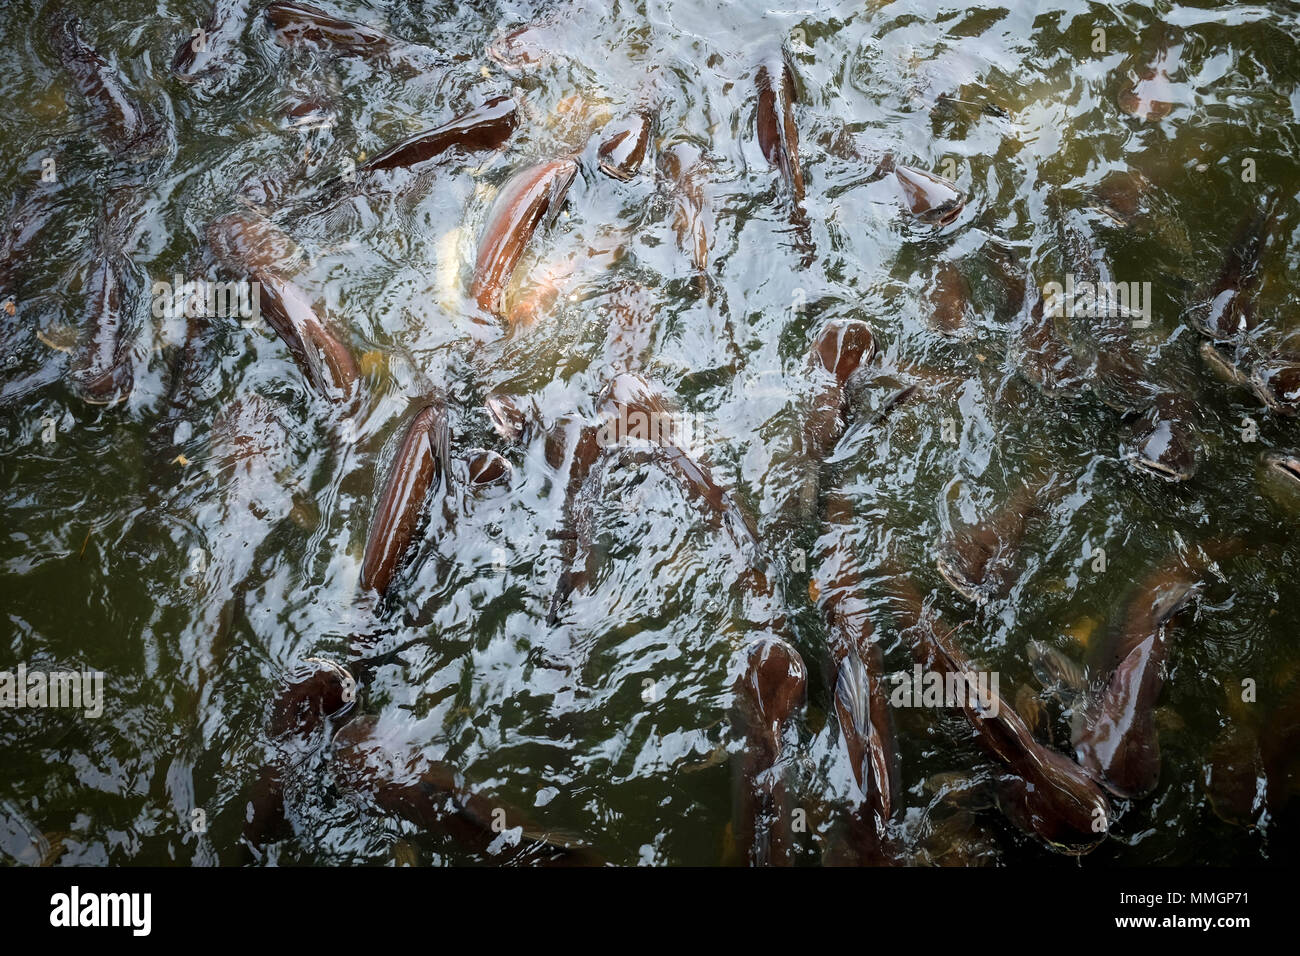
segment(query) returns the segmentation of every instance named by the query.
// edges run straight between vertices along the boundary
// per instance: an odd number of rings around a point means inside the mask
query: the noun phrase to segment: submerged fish
[[[1080,766],[1039,742],[1013,708],[993,695],[988,707],[974,692],[962,694],[962,708],[981,746],[1008,771],[996,784],[998,805],[1013,823],[1064,853],[1086,854],[1106,838],[1111,822],[1111,809],[1103,791]],[[922,613],[919,623],[903,632],[914,654],[926,669],[945,675],[962,675],[968,689],[978,686],[975,671],[953,643],[954,632]]]
[[[208,242],[219,261],[228,269],[249,276],[258,286],[260,314],[285,343],[305,376],[319,394],[348,407],[358,395],[360,370],[350,350],[321,319],[305,292],[283,274],[284,262],[293,243],[262,216],[250,212],[231,214],[210,224],[207,230]]]
[[[793,109],[797,94],[794,70],[787,50],[782,46],[773,45],[765,48],[760,57],[756,78],[758,93],[756,121],[759,146],[768,163],[779,171],[784,185],[796,205],[802,203],[804,196],[804,182],[799,160],[798,130],[795,123]]]
[[[56,10],[52,15],[52,45],[90,109],[90,122],[98,129],[102,143],[118,159],[138,161],[161,151],[166,146],[167,128],[157,116],[137,102],[128,90],[124,77],[111,63],[82,37],[80,19],[64,10]]]
[[[249,15],[250,0],[215,0],[212,11],[199,29],[198,35],[190,35],[183,39],[178,47],[171,64],[172,72],[182,80],[193,81],[203,74],[224,65],[235,49],[246,27]]]
[[[1099,695],[1084,706],[1072,737],[1078,761],[1112,792],[1121,797],[1142,797],[1155,789],[1160,769],[1160,751],[1154,712],[1164,681],[1165,664],[1173,643],[1168,628],[1174,615],[1189,605],[1200,591],[1200,573],[1180,560],[1149,573],[1129,602],[1125,624],[1112,636],[1112,649],[1105,662],[1110,670]]]
[[[652,131],[651,117],[645,112],[634,112],[629,115],[609,123],[600,135],[600,144],[598,148],[598,163],[600,170],[610,177],[623,181],[629,181],[640,168],[646,154]]]
[[[1169,115],[1178,99],[1171,75],[1181,70],[1182,30],[1157,23],[1154,28],[1154,51],[1146,62],[1135,69],[1130,68],[1123,79],[1117,98],[1119,109],[1124,113],[1145,121],[1159,121]]]
[[[442,57],[433,50],[389,35],[370,26],[338,18],[318,8],[305,3],[275,2],[267,7],[265,13],[276,43],[283,47],[314,49],[380,61],[416,73],[426,72],[431,65],[442,63]]]
[[[1222,269],[1203,297],[1190,311],[1192,323],[1202,334],[1216,341],[1234,340],[1255,329],[1258,323],[1254,299],[1260,283],[1259,264],[1265,244],[1277,218],[1279,203],[1276,193],[1268,193],[1245,214],[1228,249]]]
[[[548,210],[558,209],[577,172],[577,162],[566,158],[529,167],[513,175],[500,190],[481,235],[471,294],[482,311],[498,315],[504,314],[504,293],[526,245]]]
[[[674,184],[673,200],[674,204],[673,225],[679,247],[689,258],[697,274],[701,293],[706,294],[710,246],[714,229],[712,198],[708,185],[709,167],[701,149],[692,143],[681,141],[663,150],[662,161],[665,172]]]
[[[967,325],[967,318],[970,307],[970,285],[960,270],[954,263],[945,261],[938,268],[928,297],[930,306],[929,321],[932,328],[944,335],[952,338],[965,339],[969,337],[970,331]]]
[[[78,394],[88,403],[110,405],[124,400],[132,390],[134,376],[131,345],[132,317],[138,295],[138,281],[124,247],[131,229],[128,222],[138,201],[138,194],[133,187],[121,187],[110,192],[96,229],[93,261],[86,280],[86,311],[81,340],[71,366],[71,381]]]
[[[792,817],[794,808],[782,775],[783,738],[796,711],[803,705],[806,693],[806,669],[797,651],[784,640],[766,636],[751,643],[744,652],[744,669],[736,682],[735,724],[744,741],[735,769],[735,805],[733,829],[746,866],[790,865],[793,861]]]
[[[372,519],[363,559],[360,582],[362,588],[384,595],[411,547],[431,489],[436,485],[441,489],[449,479],[449,432],[446,412],[441,397],[435,397],[417,411],[407,428],[389,469],[389,473]]]
[[[1197,447],[1196,430],[1197,410],[1192,402],[1178,393],[1164,392],[1157,396],[1151,408],[1130,426],[1130,437],[1125,454],[1129,461],[1140,470],[1172,482],[1187,481],[1195,475],[1197,468]]]
[[[517,102],[510,96],[500,96],[489,99],[481,105],[461,114],[434,128],[415,134],[388,148],[358,167],[358,171],[368,171],[415,168],[438,157],[454,148],[470,151],[485,151],[500,149],[518,126]]]
[[[411,753],[409,742],[373,717],[353,721],[334,735],[332,766],[337,781],[349,790],[366,796],[382,809],[427,831],[453,840],[463,848],[506,865],[603,865],[603,860],[587,846],[571,836],[539,826],[522,811],[477,792],[453,766],[441,760],[432,760],[421,753]]]
[[[1051,491],[1050,479],[1034,476],[1018,486],[998,511],[973,526],[961,529],[940,547],[935,560],[941,576],[960,596],[981,607],[991,599],[1005,597],[1020,573],[1022,543],[1031,519],[1045,514]]]

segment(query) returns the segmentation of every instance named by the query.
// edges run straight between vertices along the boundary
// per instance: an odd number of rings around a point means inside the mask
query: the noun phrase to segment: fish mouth
[[[1278,453],[1269,453],[1265,459],[1266,467],[1275,473],[1280,475],[1300,487],[1300,457],[1288,454]]]
[[[971,582],[963,573],[959,571],[950,557],[944,553],[936,557],[936,566],[941,576],[958,594],[979,607],[985,606],[989,599],[989,595],[985,586]]]
[[[965,207],[965,201],[951,200],[935,208],[926,212],[923,218],[925,222],[941,227],[949,225],[957,219]]]

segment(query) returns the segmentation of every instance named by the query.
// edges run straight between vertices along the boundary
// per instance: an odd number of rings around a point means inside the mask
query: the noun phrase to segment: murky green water
[[[1268,188],[1281,195],[1281,215],[1263,258],[1259,312],[1274,330],[1294,329],[1300,89],[1300,25],[1293,5],[970,4],[936,13],[928,4],[807,4],[788,11],[720,1],[561,5],[552,63],[509,74],[484,52],[491,39],[556,5],[338,1],[328,9],[430,48],[427,71],[413,76],[363,60],[281,50],[256,8],[227,72],[191,86],[167,72],[177,41],[208,13],[205,2],[72,2],[91,41],[123,69],[130,89],[175,127],[169,150],[140,165],[110,159],[51,48],[39,3],[17,0],[0,17],[2,186],[15,195],[56,162],[55,213],[24,262],[16,315],[5,316],[0,401],[0,668],[102,670],[105,713],[0,708],[0,859],[19,862],[232,864],[255,858],[239,840],[249,788],[273,749],[264,729],[268,699],[284,669],[313,654],[347,660],[350,634],[374,633],[360,709],[406,727],[412,744],[552,828],[582,835],[611,862],[716,865],[730,855],[732,685],[743,640],[728,547],[674,482],[652,467],[618,469],[597,512],[599,576],[554,626],[545,617],[559,571],[561,494],[540,438],[518,445],[497,438],[481,408],[490,391],[534,396],[543,421],[592,409],[602,383],[603,302],[631,280],[653,297],[653,339],[643,372],[676,395],[715,474],[756,517],[763,546],[780,568],[810,700],[793,729],[789,782],[810,820],[796,857],[818,863],[849,795],[850,770],[828,709],[823,626],[796,557],[820,532],[792,503],[809,340],[831,317],[865,318],[880,339],[879,377],[859,398],[871,409],[900,384],[922,383],[925,394],[839,448],[837,476],[855,504],[854,545],[877,589],[890,555],[961,631],[967,653],[1000,676],[1005,699],[1035,682],[1025,652],[1032,639],[1087,661],[1150,568],[1217,538],[1242,542],[1239,554],[1218,564],[1195,611],[1180,618],[1159,712],[1163,769],[1153,796],[1121,802],[1111,835],[1082,865],[1235,863],[1293,858],[1295,806],[1232,825],[1211,810],[1206,767],[1225,730],[1252,735],[1299,692],[1294,521],[1256,483],[1260,451],[1300,445],[1295,425],[1209,375],[1183,311],[1219,269],[1239,217]],[[1017,308],[990,268],[989,245],[1013,250],[1042,283],[1064,271],[1049,196],[1081,209],[1103,205],[1108,182],[1136,171],[1150,183],[1129,221],[1089,215],[1116,278],[1153,284],[1152,325],[1132,337],[1147,378],[1188,397],[1198,413],[1199,471],[1177,486],[1136,472],[1123,457],[1124,423],[1096,399],[1041,395],[1006,357]],[[279,338],[231,321],[206,329],[198,358],[184,359],[185,324],[154,319],[147,287],[176,274],[211,275],[203,229],[237,206],[240,183],[269,173],[289,179],[299,195],[272,216],[305,250],[297,269],[367,373],[362,407],[350,424],[312,392]],[[524,164],[568,154],[639,95],[657,68],[656,142],[640,176],[621,184],[584,167],[560,215],[535,236],[519,272],[620,239],[624,251],[519,335],[474,328],[467,294],[476,243],[497,186]],[[477,445],[499,449],[516,469],[508,495],[455,502],[453,520],[437,520],[394,585],[392,606],[377,624],[357,587],[361,556],[378,488],[412,404],[432,383],[447,391],[456,459]],[[301,863],[467,862],[477,858],[339,790],[323,747],[298,756],[286,776],[290,834],[264,858]],[[87,405],[66,385],[70,343],[85,311],[83,282],[105,190],[122,182],[139,186],[131,258],[139,290],[128,307],[134,389],[121,406]],[[331,207],[302,198],[404,136],[510,91],[524,98],[520,126],[503,151],[456,157],[402,192]],[[976,614],[937,575],[933,555],[947,533],[997,510],[1033,467],[1047,469],[1063,490],[1030,525],[1015,587]],[[951,815],[922,785],[937,773],[990,773],[960,718],[921,708],[896,713],[904,792],[892,827],[914,863],[932,826]],[[755,141],[754,49],[762,40],[786,36],[801,83],[797,119],[814,256],[804,260],[777,179]],[[706,297],[673,233],[672,184],[658,171],[658,148],[684,138],[706,150],[714,223]],[[1147,124],[1116,109],[1121,75],[1152,55],[1143,38],[1161,21],[1184,33],[1173,113]],[[905,215],[888,183],[869,176],[883,153],[954,179],[970,198],[956,224],[937,230]],[[1068,864],[981,804],[948,839],[1010,865]],[[242,471],[219,435],[223,414],[254,393],[272,410],[270,453]],[[947,261],[970,283],[969,340],[953,341],[931,329],[929,288]],[[889,672],[913,666],[881,599],[875,624]],[[318,129],[290,125],[285,113],[311,99],[333,118]],[[1053,702],[1052,742],[1068,752],[1068,728]],[[1241,702],[1242,680],[1257,682],[1258,701]]]

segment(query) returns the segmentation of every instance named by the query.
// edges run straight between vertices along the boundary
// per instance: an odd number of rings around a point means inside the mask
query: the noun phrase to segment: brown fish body
[[[559,207],[577,171],[577,163],[571,159],[563,159],[539,164],[517,173],[502,187],[481,234],[471,293],[481,310],[499,315],[504,312],[504,292],[530,238],[548,210]]]
[[[677,237],[679,248],[687,255],[698,274],[702,286],[706,283],[711,237],[714,230],[712,200],[707,186],[708,166],[700,149],[689,142],[678,142],[662,152],[662,160],[665,172],[675,185],[673,227]]]
[[[579,295],[583,282],[592,276],[610,268],[623,255],[625,239],[621,233],[601,236],[581,251],[547,263],[528,271],[517,270],[517,274],[526,281],[515,282],[516,289],[508,292],[509,305],[505,314],[511,329],[524,329],[533,326],[557,306],[561,298]]]
[[[268,726],[269,733],[277,739],[288,735],[304,738],[315,732],[325,719],[339,716],[355,702],[356,681],[346,668],[325,659],[311,658],[283,679],[282,686],[273,701]]]
[[[1194,477],[1197,469],[1197,443],[1195,429],[1197,411],[1192,402],[1177,393],[1167,392],[1158,395],[1149,410],[1130,426],[1131,431],[1128,445],[1127,456],[1134,466],[1145,472],[1172,482],[1186,481]]]
[[[518,126],[517,102],[507,95],[493,98],[435,128],[418,133],[386,149],[359,167],[361,171],[413,168],[436,158],[452,149],[471,151],[487,151],[501,148]]]
[[[118,158],[135,159],[154,153],[159,149],[162,128],[158,120],[141,106],[127,90],[123,76],[93,47],[81,36],[79,18],[64,11],[54,13],[52,28],[52,43],[62,63],[89,106],[92,124],[98,128],[106,148]]]
[[[1081,855],[1094,849],[1105,837],[1110,825],[1110,806],[1101,788],[1077,764],[1040,743],[1010,704],[995,698],[986,709],[973,691],[977,676],[952,639],[953,632],[922,615],[921,623],[904,632],[917,658],[928,670],[947,675],[963,675],[970,693],[962,694],[962,708],[981,746],[1008,771],[998,786],[998,804],[1013,823],[1061,851]]]
[[[278,44],[284,47],[304,46],[359,56],[378,56],[389,53],[404,42],[366,25],[337,18],[318,8],[305,3],[277,2],[266,7],[266,16]]]
[[[0,230],[0,305],[21,293],[25,269],[29,264],[29,253],[33,244],[50,223],[56,210],[55,190],[43,184],[36,184],[17,195],[11,203],[3,226]]]
[[[1276,220],[1278,207],[1277,195],[1265,196],[1261,206],[1254,207],[1246,213],[1228,250],[1223,267],[1205,295],[1205,300],[1191,310],[1193,324],[1204,335],[1216,341],[1232,340],[1255,329],[1258,323],[1254,299],[1259,285],[1259,265],[1264,246]]]
[[[602,359],[602,363],[607,372],[616,375],[633,371],[641,367],[644,357],[649,351],[656,318],[649,294],[640,285],[630,285],[619,290],[611,299],[606,311],[609,317]]]
[[[902,165],[895,165],[892,170],[903,195],[905,205],[910,213],[925,223],[939,227],[947,226],[956,220],[964,208],[966,197],[955,185],[946,179],[913,167]]]
[[[1026,283],[1026,296],[1024,306],[1011,331],[1010,355],[1021,375],[1044,392],[1051,395],[1075,396],[1082,391],[1085,381],[1085,372],[1076,357],[1070,344],[1060,333],[1037,288]]]
[[[1142,583],[1128,607],[1128,620],[1112,641],[1113,649],[1108,659],[1109,675],[1098,699],[1085,708],[1082,719],[1072,737],[1079,762],[1112,792],[1122,797],[1143,797],[1155,788],[1160,772],[1160,752],[1154,712],[1164,681],[1164,669],[1173,642],[1167,628],[1172,617],[1185,607],[1199,590],[1198,573],[1181,564],[1156,570]]]
[[[173,73],[182,80],[189,81],[224,64],[239,41],[247,24],[249,14],[250,0],[216,0],[211,13],[201,27],[203,37],[187,36],[182,40],[174,56],[171,67]]]
[[[612,121],[601,133],[597,156],[600,170],[610,177],[627,182],[638,172],[645,158],[652,130],[652,123],[649,115],[641,112],[634,112],[628,116]]]
[[[759,64],[756,78],[758,97],[756,126],[760,148],[768,163],[778,170],[787,189],[796,205],[804,200],[804,183],[798,155],[798,135],[793,109],[797,94],[794,72],[787,51],[782,47],[771,47],[764,52]]]
[[[597,426],[574,416],[559,419],[546,437],[545,454],[548,464],[564,487],[562,526],[557,535],[561,540],[562,570],[548,608],[548,624],[555,625],[559,620],[561,611],[574,590],[585,590],[595,576],[595,516],[601,493],[604,472]]]
[[[288,347],[296,362],[315,390],[326,398],[347,405],[355,399],[359,390],[360,370],[350,350],[321,319],[305,292],[282,273],[283,264],[292,253],[292,241],[263,218],[249,212],[230,215],[211,224],[207,232],[209,244],[217,258],[230,270],[247,274],[258,286],[259,312]]]
[[[410,549],[431,488],[447,479],[449,436],[446,412],[440,399],[436,399],[417,411],[408,426],[389,469],[385,486],[373,516],[363,558],[360,582],[363,589],[375,591],[383,597]]]
[[[883,659],[879,647],[871,640],[872,629],[860,566],[849,542],[848,531],[853,519],[850,501],[837,491],[828,496],[824,533],[817,546],[816,597],[825,619],[830,653],[834,707],[858,791],[857,826],[853,828],[865,842],[860,849],[865,860],[883,861],[884,828],[892,813],[899,791],[898,753],[891,712],[883,686]]]
[[[870,327],[862,320],[842,319],[830,322],[819,331],[810,356],[810,367],[822,383],[813,396],[810,409],[803,428],[802,438],[804,455],[812,465],[819,463],[829,455],[845,431],[848,413],[845,389],[851,376],[861,367],[868,364],[874,359],[877,347]]]
[[[1134,346],[1132,329],[1136,317],[1128,306],[1127,287],[1116,282],[1104,252],[1095,241],[1091,230],[1079,210],[1060,210],[1060,202],[1054,194],[1050,203],[1057,208],[1064,266],[1080,280],[1075,295],[1087,303],[1089,289],[1096,314],[1086,320],[1094,353],[1090,370],[1091,388],[1103,403],[1124,415],[1132,414],[1148,407],[1153,397],[1151,387],[1147,384],[1144,365]]]
[[[745,651],[745,669],[736,682],[736,723],[745,743],[736,767],[736,809],[733,828],[745,864],[755,866],[790,865],[793,845],[791,830],[793,804],[781,775],[782,741],[787,727],[806,696],[806,672],[801,658],[792,646],[778,638],[768,637],[753,641]]]

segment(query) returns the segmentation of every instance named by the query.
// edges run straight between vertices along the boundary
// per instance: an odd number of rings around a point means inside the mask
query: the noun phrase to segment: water
[[[1244,542],[1179,626],[1160,713],[1163,766],[1154,796],[1120,803],[1113,834],[1082,865],[1234,863],[1288,858],[1294,816],[1243,829],[1213,814],[1205,766],[1224,728],[1257,728],[1296,691],[1293,518],[1260,491],[1258,453],[1296,445],[1295,426],[1208,375],[1182,312],[1219,268],[1239,217],[1267,186],[1284,198],[1264,264],[1259,311],[1273,329],[1293,326],[1300,71],[1293,5],[974,4],[936,14],[925,4],[814,4],[764,11],[743,3],[575,4],[548,65],[511,75],[485,54],[488,43],[549,5],[342,2],[329,9],[436,51],[417,75],[354,58],[285,52],[255,14],[224,74],[187,87],[166,70],[179,40],[208,12],[201,2],[72,3],[94,45],[120,63],[131,89],[176,129],[168,150],[142,164],[115,163],[102,148],[48,40],[39,3],[18,0],[0,24],[10,67],[0,81],[5,193],[36,182],[48,157],[57,163],[56,213],[26,264],[19,311],[5,326],[0,437],[1,668],[90,669],[105,673],[105,714],[0,710],[0,857],[10,862],[205,864],[256,859],[239,840],[248,790],[268,756],[266,705],[283,671],[309,655],[347,658],[349,635],[378,627],[361,709],[405,728],[413,747],[457,766],[477,789],[583,838],[612,862],[712,865],[730,857],[732,684],[745,638],[729,546],[665,473],[649,467],[618,469],[598,510],[599,578],[551,627],[545,612],[559,572],[561,495],[539,438],[520,446],[497,438],[481,408],[490,391],[534,397],[543,419],[594,411],[609,299],[630,280],[649,290],[655,323],[644,372],[676,396],[713,471],[757,518],[761,542],[780,567],[796,645],[809,666],[809,701],[793,729],[789,778],[811,827],[798,841],[798,862],[818,863],[848,797],[850,773],[829,708],[822,623],[792,556],[817,538],[818,522],[790,507],[810,336],[832,317],[865,318],[881,342],[880,377],[860,399],[873,408],[899,383],[922,382],[927,394],[839,449],[838,478],[855,505],[853,544],[867,570],[887,671],[912,668],[878,592],[890,554],[949,619],[974,619],[960,634],[968,654],[999,675],[1004,698],[1033,681],[1025,651],[1035,639],[1087,660],[1149,568],[1218,537]],[[1200,470],[1178,486],[1136,473],[1122,457],[1123,423],[1099,401],[1042,396],[1005,356],[1016,307],[992,273],[987,243],[1014,250],[1043,282],[1063,271],[1049,196],[1083,208],[1130,170],[1151,182],[1131,223],[1090,219],[1117,279],[1153,284],[1152,326],[1133,335],[1148,378],[1187,395],[1198,411]],[[282,343],[265,327],[214,324],[181,407],[170,404],[185,324],[152,317],[149,284],[212,270],[203,253],[205,225],[235,208],[243,180],[283,174],[296,196],[272,215],[304,250],[295,268],[367,372],[362,407],[349,423],[312,392]],[[496,187],[521,166],[583,148],[589,134],[640,96],[658,69],[655,145],[641,175],[624,185],[584,167],[562,211],[531,243],[519,272],[614,241],[623,251],[611,268],[594,269],[532,329],[511,336],[474,326],[467,292],[477,239]],[[447,391],[457,461],[476,445],[497,448],[516,469],[507,495],[455,502],[453,520],[435,522],[396,584],[380,627],[356,585],[371,511],[412,402],[433,384]],[[67,385],[68,343],[80,321],[95,224],[107,188],[138,183],[131,398],[117,407],[87,405]],[[311,863],[468,862],[478,858],[335,787],[322,748],[287,770],[290,834],[263,858]],[[503,151],[456,157],[398,195],[324,208],[310,197],[392,142],[509,91],[524,97],[520,127]],[[1064,490],[1029,527],[1016,586],[978,614],[958,600],[933,568],[940,540],[998,507],[1032,468],[1046,468]],[[755,44],[785,36],[801,83],[797,117],[814,256],[806,263],[778,183],[755,141]],[[960,719],[920,708],[896,713],[904,791],[893,829],[916,863],[936,773],[991,773]],[[671,184],[656,172],[659,147],[684,138],[706,150],[714,225],[706,297],[674,233]],[[1158,21],[1184,31],[1172,115],[1146,124],[1116,109],[1118,83]],[[869,176],[884,153],[954,179],[970,198],[955,225],[938,230],[905,216],[888,182]],[[982,805],[951,840],[979,841],[988,859],[1036,865],[1069,864]],[[971,286],[970,340],[953,343],[930,328],[928,292],[940,263],[955,262]],[[220,424],[238,400],[265,410],[268,455],[242,467]],[[285,113],[310,99],[334,118],[322,128],[289,125]],[[1240,702],[1245,678],[1258,683],[1258,703]],[[1057,716],[1052,738],[1065,748],[1069,729]]]

